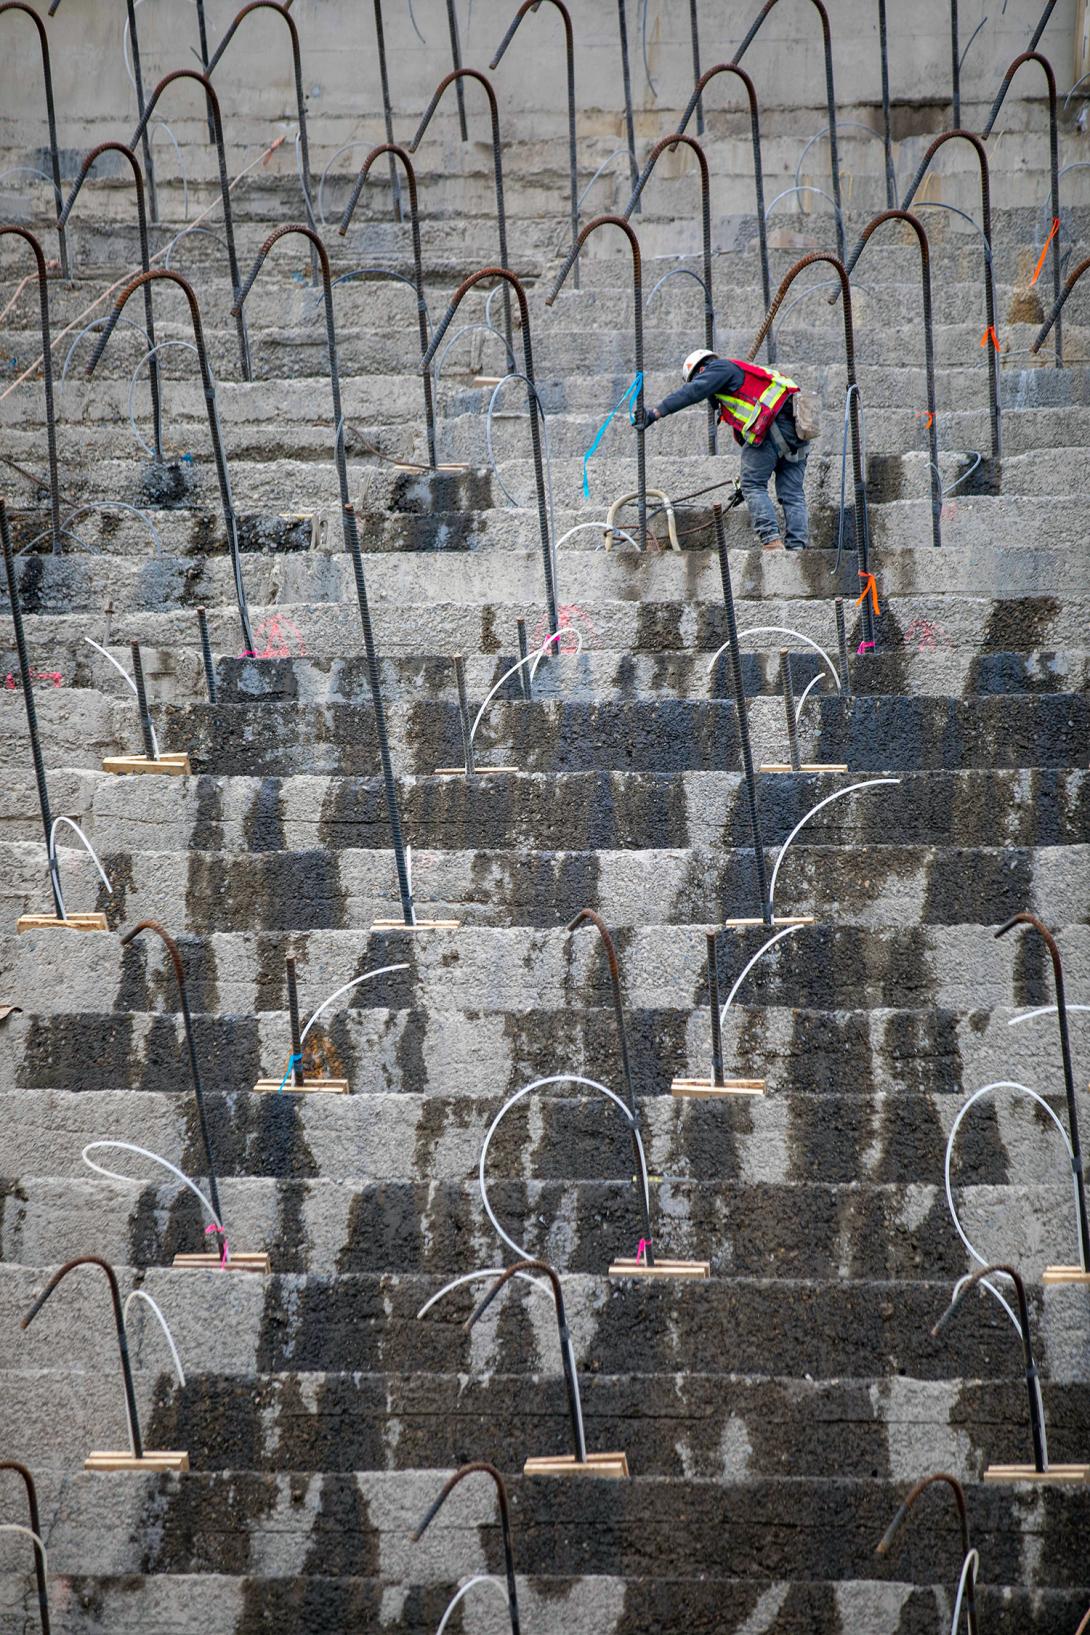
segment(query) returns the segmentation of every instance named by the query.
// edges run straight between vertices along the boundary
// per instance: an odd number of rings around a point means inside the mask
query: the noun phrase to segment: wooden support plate
[[[1043,1284],[1047,1286],[1055,1286],[1067,1284],[1090,1286],[1090,1273],[1083,1270],[1078,1266],[1054,1265],[1046,1268],[1042,1277]]]
[[[473,378],[473,385],[480,387],[494,387],[501,384],[501,378],[482,375],[478,375]]]
[[[622,1258],[609,1266],[608,1275],[612,1277],[705,1279],[710,1276],[710,1262],[667,1260],[656,1256],[655,1265],[649,1266],[632,1258]]]
[[[1042,1484],[1074,1484],[1090,1482],[1090,1465],[1084,1464],[1052,1464],[1045,1472],[1038,1472],[1033,1465],[990,1465],[985,1469],[984,1482],[999,1483],[1026,1482]]]
[[[350,1092],[348,1080],[341,1078],[330,1079],[305,1077],[302,1086],[294,1084],[289,1073],[286,1082],[279,1079],[261,1079],[254,1085],[254,1093],[260,1094],[275,1093],[299,1095],[317,1093],[346,1095]]]
[[[379,931],[385,932],[398,931],[412,933],[428,930],[451,930],[460,928],[461,922],[453,919],[427,920],[418,920],[410,926],[401,920],[380,919],[375,921],[370,928],[372,932]]]
[[[811,925],[815,923],[815,916],[774,916],[770,929],[777,929],[789,926],[800,926]],[[735,929],[755,927],[761,927],[765,924],[761,918],[738,918],[728,919],[723,923],[726,928]]]
[[[800,763],[799,771],[803,773],[845,773],[849,770],[847,764],[835,763]],[[765,774],[780,774],[789,773],[794,770],[789,763],[768,763],[759,765],[759,772]]]
[[[190,775],[191,770],[188,752],[168,752],[162,754],[157,761],[143,756],[129,756],[107,757],[103,759],[102,768],[104,772],[120,775],[133,774]]]
[[[220,1254],[215,1252],[176,1253],[172,1263],[173,1269],[202,1269],[267,1274],[271,1271],[269,1255],[263,1252],[234,1251],[226,1263],[222,1265]]]
[[[103,1472],[132,1471],[187,1471],[189,1467],[189,1453],[182,1451],[146,1451],[142,1458],[137,1458],[130,1452],[105,1452],[98,1451],[90,1453],[84,1463],[84,1470]]]
[[[64,929],[76,931],[108,931],[108,926],[105,914],[100,912],[73,914],[64,919],[51,915],[27,914],[19,917],[16,928],[18,933],[41,929]]]
[[[470,465],[459,463],[437,464],[434,468],[410,462],[391,461],[393,469],[413,472],[423,476],[446,472],[460,472],[470,470]]]
[[[615,1480],[628,1478],[629,1472],[625,1452],[605,1453],[588,1453],[586,1461],[578,1462],[573,1455],[552,1457],[548,1456],[529,1458],[524,1463],[523,1472],[524,1476],[550,1476],[554,1477],[573,1476]]]
[[[517,767],[511,766],[476,766],[472,774],[467,773],[464,767],[441,767],[435,769],[434,775],[445,777],[468,777],[501,774],[516,774],[521,770]]]
[[[671,1093],[674,1097],[691,1098],[710,1098],[734,1096],[761,1096],[765,1094],[767,1081],[754,1079],[725,1079],[718,1086],[709,1079],[675,1078],[671,1084]]]

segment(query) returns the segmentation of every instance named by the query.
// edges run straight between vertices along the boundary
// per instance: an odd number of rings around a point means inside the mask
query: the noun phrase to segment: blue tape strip
[[[302,1065],[302,1054],[293,1054],[289,1056],[288,1065],[277,1091],[278,1095],[282,1094],[285,1086],[296,1065]]]
[[[590,492],[587,471],[587,463],[597,450],[605,433],[616,414],[629,403],[635,400],[643,386],[643,373],[638,371],[633,380],[622,395],[618,402],[603,422],[583,457],[583,497],[590,499]]]

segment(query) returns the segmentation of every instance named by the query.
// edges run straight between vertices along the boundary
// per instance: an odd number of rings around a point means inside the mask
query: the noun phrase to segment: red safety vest
[[[797,384],[773,370],[743,359],[731,359],[744,372],[744,382],[738,394],[715,393],[719,406],[719,420],[732,427],[738,439],[757,446],[763,441],[770,423],[788,397],[799,390]]]

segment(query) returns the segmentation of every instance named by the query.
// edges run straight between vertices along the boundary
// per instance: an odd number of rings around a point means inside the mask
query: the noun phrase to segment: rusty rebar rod
[[[795,699],[789,650],[781,648],[779,652],[779,665],[782,693],[785,709],[789,764],[793,772],[799,772],[801,768],[795,712]]]
[[[29,17],[37,32],[41,53],[52,176],[56,207],[59,212],[63,201],[61,182],[54,97],[47,34],[41,18],[24,0],[5,0],[0,6],[0,16],[8,12],[19,12]],[[58,247],[62,279],[67,281],[70,275],[64,223],[58,218]]]
[[[446,0],[448,31],[451,49],[452,67],[457,74],[463,67],[455,0]],[[463,82],[459,79],[456,83],[456,96],[461,142],[466,143],[468,138]]]
[[[631,183],[634,188],[638,177],[638,167],[635,154],[635,139],[626,11],[627,0],[617,0],[619,39],[622,73],[625,124]],[[634,209],[640,214],[640,207],[638,199]]]
[[[844,259],[845,247],[836,122],[836,102],[829,17],[823,0],[811,0],[819,15],[823,41],[831,182],[836,215],[837,248],[840,259]],[[732,59],[735,66],[739,63],[778,0],[766,0]]]
[[[474,762],[471,729],[466,684],[464,656],[459,653],[454,655],[453,661],[455,672],[458,697],[458,705],[466,775],[474,775],[476,771]]]
[[[21,1478],[25,1489],[30,1533],[40,1542],[43,1537],[35,1482],[29,1469],[20,1462],[12,1460],[0,1461],[0,1472],[11,1471]],[[33,1551],[41,1635],[51,1635],[50,1615],[45,1567],[42,1549],[35,1547]]]
[[[1058,322],[1062,309],[1075,286],[1090,267],[1090,256],[1076,265],[1068,275],[1062,291],[1030,347],[1030,352],[1036,355],[1054,324]]]
[[[389,826],[405,925],[413,925],[415,917],[396,786],[394,778],[380,670],[370,613],[356,515],[350,499],[345,448],[345,425],[342,406],[330,266],[326,248],[315,231],[303,224],[286,224],[270,234],[259,250],[255,263],[238,297],[238,311],[242,307],[273,245],[288,234],[300,234],[310,242],[320,271],[326,315],[326,334],[334,426],[334,454],[339,486],[344,543],[351,558],[361,620]]]
[[[66,919],[56,860],[53,853],[52,840],[53,825],[45,770],[41,747],[20,599],[5,503],[0,497],[0,535],[25,709],[38,799],[44,834],[51,886],[57,919]]]
[[[571,236],[573,244],[578,234],[578,183],[574,35],[570,12],[562,0],[548,0],[560,14],[564,28],[567,84]],[[489,64],[490,70],[494,71],[498,66],[525,15],[532,10],[536,13],[542,0],[523,0]],[[580,288],[580,273],[577,259],[574,271],[576,288]]]
[[[952,118],[954,126],[960,126],[961,118],[960,85],[960,60],[958,0],[950,0],[950,39],[951,61],[951,98]]]
[[[842,696],[849,697],[852,691],[843,597],[834,598],[834,612],[837,636],[838,656],[838,667]]]
[[[706,935],[706,951],[711,1030],[712,1087],[722,1087],[724,1080],[723,1051],[717,945],[718,933],[710,930]]]
[[[736,63],[719,63],[699,77],[677,127],[677,134],[683,134],[695,108],[702,107],[703,92],[713,79],[721,74],[732,75],[740,81],[746,93],[749,107],[753,160],[756,213],[762,289],[766,311],[771,303],[771,288],[764,193],[758,99],[754,83],[749,74]],[[774,365],[776,360],[775,337],[770,329],[767,338],[769,362]]]
[[[496,1485],[500,1511],[502,1540],[505,1562],[509,1615],[512,1635],[520,1635],[519,1615],[508,1495],[503,1478],[494,1466],[484,1461],[475,1461],[461,1466],[446,1483],[438,1496],[427,1511],[412,1535],[412,1543],[418,1543],[454,1488],[470,1475],[477,1473],[486,1474]]]
[[[937,1472],[922,1478],[910,1489],[876,1548],[876,1555],[887,1556],[900,1529],[924,1492],[936,1484],[942,1483],[948,1486],[953,1496],[957,1510],[960,1530],[962,1561],[968,1557],[971,1547],[966,1499],[963,1486],[955,1476],[945,1472]],[[974,1578],[970,1573],[967,1588],[967,1611],[969,1635],[978,1635]]]
[[[529,673],[530,667],[528,663],[529,655],[526,621],[522,616],[515,620],[520,661],[519,677],[523,699],[527,702],[532,702],[532,680]]]
[[[905,222],[915,234],[920,257],[922,314],[923,318],[927,407],[927,426],[929,449],[932,526],[932,544],[941,548],[942,479],[938,464],[938,438],[930,251],[928,235],[918,217],[906,209],[893,208],[880,213],[869,222],[861,234],[858,249],[860,254],[876,229],[885,222],[896,220]]]
[[[690,35],[694,84],[699,84],[701,80],[699,31],[698,9],[697,0],[690,0]],[[705,129],[703,102],[699,92],[696,99],[697,131],[698,136],[703,136]]]
[[[999,1273],[1009,1278],[1014,1283],[1018,1305],[1018,1324],[1022,1340],[1035,1468],[1038,1473],[1043,1473],[1047,1467],[1044,1427],[1040,1399],[1038,1395],[1038,1373],[1034,1359],[1029,1319],[1029,1311],[1024,1282],[1019,1272],[1008,1264],[994,1263],[975,1270],[964,1279],[945,1311],[931,1330],[932,1337],[937,1338],[953,1316],[967,1293],[988,1275]]]
[[[512,1278],[521,1272],[541,1271],[549,1280],[552,1288],[572,1440],[573,1457],[578,1465],[587,1463],[587,1452],[573,1343],[567,1319],[561,1282],[557,1271],[550,1263],[534,1259],[523,1259],[506,1268],[482,1297],[463,1326],[468,1333]]]
[[[209,702],[214,705],[218,702],[218,689],[209,633],[206,609],[202,606],[197,608],[197,614],[203,666]]]
[[[540,536],[544,574],[549,635],[557,636],[559,628],[554,568],[537,408],[539,401],[534,374],[529,308],[524,287],[520,279],[505,267],[486,267],[469,276],[457,289],[421,361],[421,372],[426,374],[438,348],[462,300],[471,288],[486,278],[500,278],[514,290],[520,313],[520,327],[523,355],[523,372],[528,382],[528,408]]]
[[[208,75],[188,69],[179,69],[167,74],[155,87],[129,145],[133,147],[137,138],[146,132],[148,123],[160,97],[167,87],[176,81],[187,79],[201,86],[205,95],[207,111],[212,121],[223,212],[224,238],[227,246],[229,270],[233,293],[237,299],[240,282],[240,275],[236,249],[221,111],[219,100]],[[236,324],[242,374],[245,381],[251,380],[249,347],[243,318],[239,315]],[[256,0],[257,4],[268,0]]]
[[[125,948],[146,931],[152,932],[160,938],[165,947],[173,968],[178,991],[191,1080],[208,1175],[210,1199],[217,1219],[222,1225],[224,1219],[219,1193],[218,1181],[190,1006],[185,969],[177,943],[160,922],[149,918],[141,921],[120,935],[120,945]]]
[[[887,206],[892,209],[896,203],[896,182],[893,158],[888,49],[887,0],[878,0],[879,38],[884,159]]]
[[[286,959],[286,975],[291,1043],[290,1064],[293,1087],[297,1089],[304,1089],[305,1081],[302,1062],[301,1028],[296,973],[296,962],[294,956],[289,955]]]
[[[34,234],[20,225],[0,226],[0,236],[18,236],[28,245],[35,260],[39,297],[39,318],[42,349],[42,365],[50,493],[51,537],[53,554],[60,554],[61,548],[60,498],[52,365],[48,284],[45,259],[40,243]]]
[[[727,627],[729,657],[738,725],[740,752],[754,852],[754,857],[760,917],[763,925],[769,929],[772,925],[772,917],[749,731],[747,703],[741,667],[741,659],[722,507],[717,502],[712,508]]]
[[[1008,919],[995,934],[1000,939],[1016,926],[1025,925],[1035,931],[1044,941],[1052,963],[1058,1024],[1071,1145],[1082,1269],[1090,1273],[1090,1224],[1088,1220],[1085,1185],[1069,1034],[1062,962],[1056,938],[1038,917],[1027,912],[1021,912]]]
[[[668,149],[673,150],[682,144],[696,154],[700,184],[704,300],[705,347],[713,351],[715,318],[712,285],[712,271],[709,169],[705,152],[701,144],[694,138],[676,132],[663,138],[651,150],[622,215],[629,219],[662,153]],[[716,430],[717,412],[714,400],[708,399],[708,453],[716,453]]]
[[[475,69],[457,68],[438,83],[409,146],[409,153],[415,154],[441,98],[452,83],[461,86],[463,80],[469,78],[478,82],[484,90],[489,105],[494,183],[496,200],[500,267],[509,272],[509,264],[502,164],[502,151],[497,100],[493,86],[487,76]],[[515,369],[512,329],[512,319],[509,290],[505,288],[503,298],[504,302],[505,332],[509,368]]]
[[[428,317],[424,289],[417,189],[415,169],[408,153],[403,147],[389,141],[376,147],[366,156],[343,214],[338,231],[341,237],[345,236],[361,195],[364,184],[375,160],[384,153],[388,154],[392,174],[396,174],[396,163],[400,162],[405,171],[408,196],[418,320],[418,334],[421,357],[428,348]],[[423,383],[429,463],[433,470],[437,465],[436,438],[432,377],[430,369],[424,372]],[[401,212],[400,194],[397,208]]]
[[[792,283],[806,267],[821,261],[833,266],[840,284],[840,295],[843,301],[843,322],[849,422],[850,426],[853,470],[853,525],[858,571],[865,575],[868,570],[867,532],[865,523],[866,503],[860,424],[858,383],[856,377],[854,331],[849,273],[840,259],[827,252],[811,252],[798,260],[786,273],[759,330],[748,355],[750,360],[755,358],[762,342]],[[862,603],[862,624],[864,639],[873,650],[874,634],[869,601]]]
[[[299,154],[302,176],[302,190],[307,221],[313,230],[317,228],[312,201],[312,185],[306,119],[306,107],[302,81],[301,51],[298,30],[287,6],[276,0],[251,0],[236,15],[208,62],[206,74],[210,78],[244,18],[258,10],[267,9],[281,16],[289,34],[299,129]],[[312,252],[312,276],[317,279],[317,264]]]
[[[225,450],[220,432],[215,386],[205,343],[199,303],[193,287],[184,276],[171,269],[154,268],[136,276],[118,295],[104,326],[86,370],[88,378],[93,375],[128,300],[135,291],[148,281],[162,279],[170,280],[182,290],[188,303],[204,393],[211,441],[242,629],[245,649],[251,653],[257,650],[251,626],[242,571],[240,547]]]
[[[1045,76],[1049,107],[1050,190],[1052,223],[1051,240],[1051,258],[1054,304],[1060,300],[1061,270],[1059,174],[1057,96],[1055,75],[1051,64],[1045,56],[1031,48],[1015,58],[1007,69],[982,133],[984,139],[989,136],[1011,83],[1020,67],[1031,62],[1039,64]],[[1055,364],[1057,368],[1063,367],[1062,342],[1062,325],[1058,316],[1055,326]]]
[[[138,711],[145,758],[154,762],[159,758],[155,751],[155,745],[147,697],[139,640],[133,639],[130,643],[131,658]]]
[[[55,1290],[70,1272],[83,1265],[97,1265],[104,1273],[108,1281],[117,1338],[133,1456],[137,1459],[143,1459],[143,1445],[118,1280],[113,1265],[98,1255],[83,1255],[67,1261],[54,1275],[20,1320],[21,1329],[26,1330]]]
[[[545,301],[545,306],[552,306],[580,250],[591,233],[603,227],[612,226],[622,231],[628,241],[631,253],[634,318],[634,343],[636,379],[638,383],[635,411],[635,421],[637,440],[637,497],[640,549],[647,550],[647,508],[644,391],[643,305],[642,288],[642,262],[638,238],[630,222],[624,216],[602,214],[584,226],[561,268]]]
[[[151,219],[158,223],[156,185],[152,153],[145,115],[148,111],[144,98],[141,60],[137,25],[135,0],[126,0],[128,28],[132,52],[132,74],[140,119],[137,134],[141,136],[142,151]],[[52,0],[48,15],[52,17],[58,10],[62,0]],[[135,145],[135,135],[129,145]]]
[[[132,172],[135,191],[142,271],[150,271],[150,253],[143,179],[134,150],[123,143],[107,140],[85,154],[80,171],[58,215],[58,229],[63,231],[79,193],[91,169],[101,155],[107,152],[118,152],[129,164]],[[155,335],[152,287],[149,282],[144,290],[145,326],[150,350],[148,360],[154,455],[159,464],[163,462],[162,437],[162,415],[160,377]]]
[[[403,221],[399,176],[393,151],[394,143],[393,123],[382,11],[382,0],[373,0],[376,46],[379,67],[385,135],[385,147],[387,151],[391,193],[395,216],[398,221]]]

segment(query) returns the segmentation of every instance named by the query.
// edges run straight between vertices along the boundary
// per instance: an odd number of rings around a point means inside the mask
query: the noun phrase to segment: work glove
[[[660,417],[656,409],[644,410],[642,422],[643,427],[645,428],[655,423]],[[629,422],[632,427],[637,428],[641,425],[636,409],[629,412]]]

